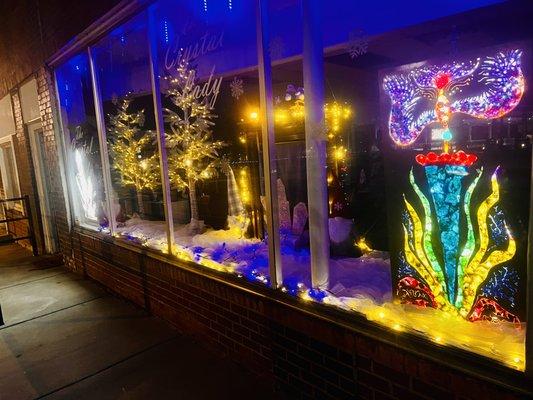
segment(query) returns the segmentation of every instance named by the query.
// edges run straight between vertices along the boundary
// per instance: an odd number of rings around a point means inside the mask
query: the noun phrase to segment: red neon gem
[[[451,78],[449,74],[447,73],[439,73],[435,78],[434,82],[437,89],[442,89],[450,82]]]
[[[442,153],[439,157],[439,162],[446,164],[450,163],[451,159],[452,158],[450,154],[446,153]]]
[[[445,153],[437,154],[433,152],[429,152],[427,155],[423,154],[417,154],[415,157],[416,162],[422,166],[431,165],[455,165],[470,166],[476,162],[479,158],[474,154],[468,154],[461,150],[455,153]]]
[[[415,158],[415,159],[420,165],[424,166],[426,163],[426,156],[422,154],[417,154]]]

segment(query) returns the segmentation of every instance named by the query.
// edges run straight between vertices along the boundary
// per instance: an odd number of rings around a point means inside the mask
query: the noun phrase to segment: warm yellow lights
[[[363,254],[368,253],[372,251],[372,249],[366,241],[366,240],[363,236],[356,241],[355,246],[359,248]]]
[[[396,323],[392,325],[392,329],[396,331],[401,331],[402,329],[401,325],[398,323]]]
[[[347,149],[344,147],[343,146],[339,146],[339,147],[334,148],[333,155],[336,161],[342,161],[346,159],[347,155]]]
[[[352,111],[350,106],[336,102],[331,103],[326,103],[324,107],[326,125],[328,132],[328,138],[331,139],[343,128],[343,122],[349,120],[352,116]],[[301,121],[305,118],[305,108],[303,99],[298,99],[287,108],[279,107],[274,110],[274,120],[276,124],[282,124]],[[257,122],[259,118],[259,114],[257,110],[253,110],[248,113],[248,120],[253,123]]]
[[[239,187],[239,194],[243,205],[248,206],[251,204],[251,191],[250,189],[249,174],[246,166],[239,171],[238,183]]]
[[[330,104],[327,103],[324,108],[326,121],[326,125],[329,130],[328,134],[328,138],[332,138],[339,132],[342,127],[342,122],[351,118],[352,113],[351,108],[347,105],[342,105],[337,102],[334,102]]]

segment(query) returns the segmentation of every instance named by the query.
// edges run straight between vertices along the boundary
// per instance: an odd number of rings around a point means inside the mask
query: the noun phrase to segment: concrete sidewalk
[[[52,267],[42,263],[37,267],[30,254],[16,245],[0,246],[0,300],[6,325],[0,328],[0,399],[176,399],[276,399],[269,386],[229,360],[216,357],[188,338],[182,336],[162,321],[149,315],[127,302],[107,294],[97,284],[69,272],[62,267]]]

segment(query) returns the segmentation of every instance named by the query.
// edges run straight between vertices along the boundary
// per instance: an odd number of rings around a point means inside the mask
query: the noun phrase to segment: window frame
[[[18,171],[18,164],[15,151],[15,142],[12,138],[17,135],[13,133],[0,138],[0,148],[7,143],[10,145],[12,156],[14,171],[15,187],[17,193],[13,193],[15,197],[20,197],[21,191],[19,176]],[[8,167],[5,159],[2,155],[0,158],[0,169],[3,177],[7,175]],[[23,210],[22,204],[16,202],[14,208],[16,210],[22,212]],[[2,183],[4,184],[4,179],[2,179]],[[3,189],[5,190],[5,186]]]

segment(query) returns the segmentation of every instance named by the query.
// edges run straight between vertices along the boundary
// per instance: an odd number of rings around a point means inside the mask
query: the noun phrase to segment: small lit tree
[[[155,190],[160,182],[160,176],[158,156],[147,148],[154,140],[154,133],[150,131],[143,131],[144,121],[144,110],[132,113],[127,112],[131,101],[127,98],[117,103],[118,112],[114,115],[109,115],[108,131],[109,133],[110,151],[113,167],[119,175],[121,186],[132,187],[136,190],[139,215],[144,216],[144,208],[142,198],[142,190]]]
[[[196,232],[199,228],[199,216],[197,204],[196,187],[197,182],[215,175],[220,164],[218,150],[224,146],[224,142],[212,140],[211,128],[214,124],[212,120],[216,117],[209,96],[199,94],[195,92],[196,82],[194,69],[190,69],[186,61],[182,60],[178,66],[176,76],[170,79],[170,87],[168,94],[175,107],[175,110],[165,109],[165,121],[169,124],[171,131],[167,136],[169,175],[172,186],[179,190],[188,189],[191,212],[190,229]]]

